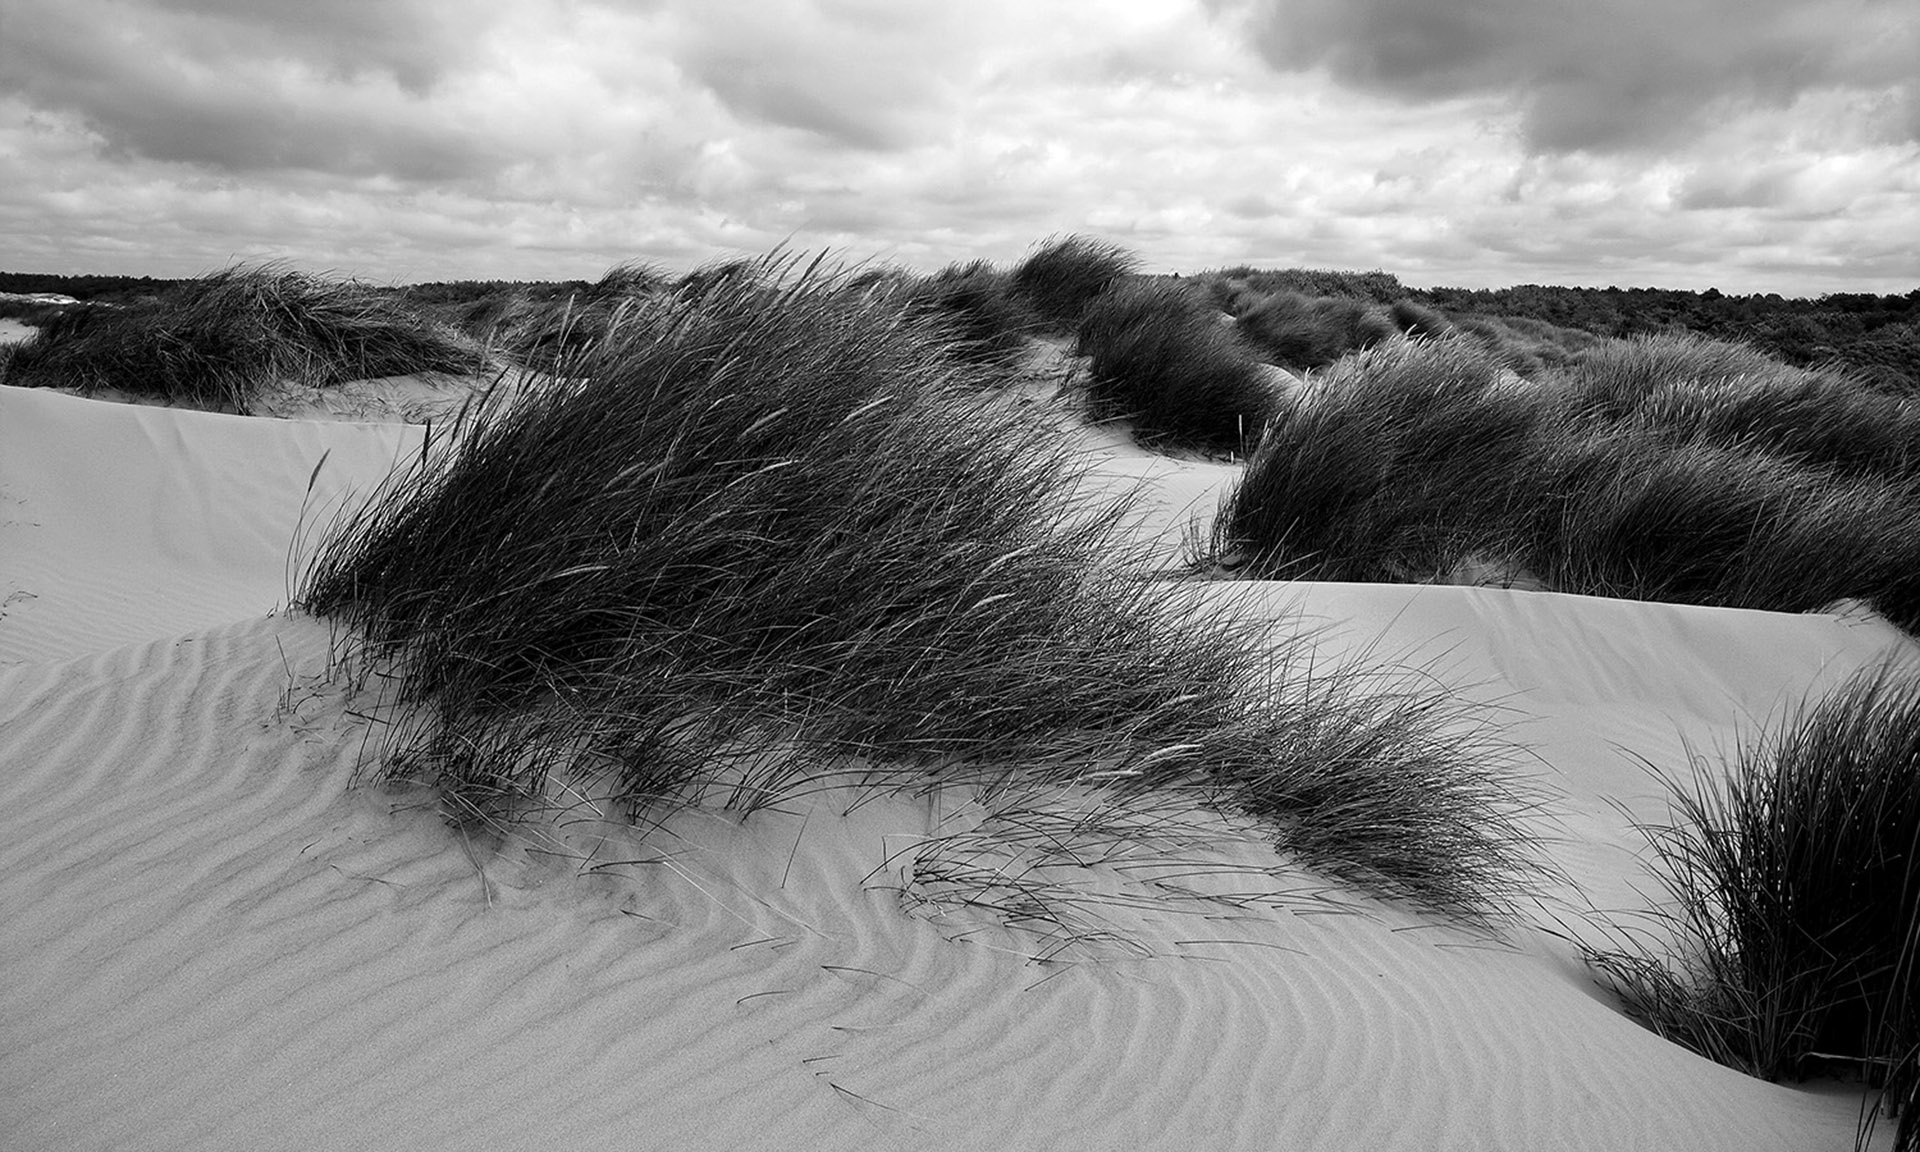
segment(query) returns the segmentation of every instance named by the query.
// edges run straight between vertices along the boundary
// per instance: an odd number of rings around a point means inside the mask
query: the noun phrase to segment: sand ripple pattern
[[[325,627],[299,619],[258,621],[0,675],[0,900],[9,930],[0,939],[0,1146],[42,1149],[551,1148],[607,1143],[652,1148],[1807,1148],[1832,1139],[1845,1106],[1734,1076],[1651,1038],[1592,997],[1582,974],[1540,947],[1495,948],[1388,910],[1313,915],[1314,907],[1119,909],[1112,918],[1155,957],[1034,963],[1020,932],[970,931],[910,914],[875,867],[928,826],[924,799],[736,818],[694,813],[641,844],[604,843],[604,858],[649,861],[590,873],[505,846],[464,844],[413,793],[349,788],[364,729],[324,681]],[[1223,850],[1258,865],[1262,849],[1248,842]]]

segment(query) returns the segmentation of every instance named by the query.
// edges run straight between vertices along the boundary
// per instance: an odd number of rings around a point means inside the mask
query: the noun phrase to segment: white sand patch
[[[1797,1149],[1851,1146],[1854,1098],[1756,1082],[1684,1052],[1623,1019],[1596,991],[1565,940],[1528,928],[1501,946],[1387,907],[1337,913],[1286,891],[1319,885],[1254,840],[1223,835],[1205,868],[1274,897],[1239,909],[1196,903],[1099,910],[1146,958],[1032,960],[1046,943],[964,910],[916,904],[903,863],[967,798],[877,800],[851,812],[831,793],[784,814],[680,816],[668,836],[577,835],[586,863],[462,841],[412,792],[350,786],[368,734],[353,702],[325,682],[326,625],[269,614],[284,600],[286,551],[317,460],[321,498],[373,482],[396,456],[419,450],[421,429],[213,416],[0,388],[0,598],[26,593],[0,611],[0,910],[0,1147],[42,1149],[950,1148]],[[1906,640],[1874,620],[1682,608],[1499,589],[1243,583],[1217,589],[1250,612],[1297,612],[1322,628],[1325,659],[1398,652],[1510,710],[1561,800],[1555,859],[1601,904],[1632,899],[1635,843],[1609,799],[1647,815],[1659,795],[1626,752],[1669,762],[1685,741],[1708,747]],[[1132,463],[1114,475],[1150,480],[1169,529],[1223,479],[1205,469]],[[1133,882],[1096,869],[1095,888]]]

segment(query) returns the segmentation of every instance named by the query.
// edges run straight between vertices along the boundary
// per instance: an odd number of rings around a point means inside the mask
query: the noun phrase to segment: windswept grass
[[[1012,270],[1010,285],[1013,291],[1042,322],[1066,333],[1076,329],[1088,305],[1112,284],[1140,269],[1141,259],[1121,247],[1086,236],[1072,235],[1043,242]]]
[[[1222,567],[1264,577],[1359,581],[1438,580],[1469,558],[1486,557],[1522,566],[1528,543],[1523,527],[1532,493],[1531,453],[1548,409],[1535,395],[1513,385],[1493,356],[1469,342],[1399,340],[1344,359],[1314,379],[1308,391],[1278,413],[1215,522],[1211,556]]]
[[[987,261],[978,260],[963,264],[952,265],[931,276],[912,279],[902,288],[902,297],[913,314],[938,325],[956,353],[964,359],[988,365],[1009,365],[1026,351],[1027,337],[1037,326],[1037,319],[1013,292],[1009,276],[993,268]]]
[[[1338,362],[1272,424],[1237,489],[1224,501],[1204,562],[1256,576],[1374,581],[1448,580],[1455,571],[1488,571],[1560,591],[1634,599],[1795,612],[1818,610],[1844,598],[1868,602],[1903,628],[1920,629],[1920,484],[1902,461],[1898,432],[1875,439],[1846,413],[1797,415],[1801,399],[1831,387],[1841,403],[1852,393],[1749,353],[1681,346],[1686,373],[1673,371],[1674,346],[1645,341],[1613,351],[1570,380],[1521,381],[1505,370],[1493,351],[1463,339],[1394,342]],[[1893,426],[1897,401],[1861,398],[1859,405]],[[1796,375],[1777,404],[1763,391],[1780,371]]]
[[[1543,545],[1532,554],[1536,572],[1551,588],[1622,598],[1794,612],[1816,611],[1846,597],[1868,601],[1905,628],[1920,626],[1902,586],[1920,557],[1920,506],[1911,487],[1870,478],[1837,478],[1761,454],[1697,443],[1671,443],[1631,429],[1575,443],[1535,469],[1537,492],[1543,495]]]
[[[1142,443],[1217,453],[1244,453],[1257,444],[1263,427],[1279,408],[1283,398],[1267,376],[1268,370],[1249,353],[1195,288],[1176,280],[1131,278],[1115,284],[1089,304],[1079,330],[1077,353],[1091,358],[1086,392],[1094,419],[1127,419]]]
[[[512,360],[525,367],[546,371],[562,370],[571,359],[603,339],[618,315],[637,299],[674,290],[663,271],[650,263],[631,261],[612,266],[597,281],[560,296],[534,297],[520,294],[497,316],[491,340]]]
[[[470,373],[485,367],[479,346],[447,327],[428,320],[389,295],[362,284],[335,281],[271,266],[240,266],[173,287],[157,297],[118,308],[76,308],[56,318],[13,352],[5,382],[18,386],[67,387],[87,394],[110,388],[135,395],[244,412],[261,387],[284,382],[322,388],[351,380],[429,372]]]
[[[1289,292],[1278,292],[1250,302],[1237,314],[1236,327],[1249,343],[1263,350],[1275,365],[1303,369],[1324,367],[1351,352],[1372,347],[1392,337],[1397,330],[1384,312],[1365,301],[1343,296],[1312,298]]]
[[[1248,812],[1309,865],[1375,892],[1475,920],[1495,912],[1525,884],[1531,860],[1518,791],[1493,745],[1452,700],[1429,690],[1362,692],[1363,672],[1311,674],[1303,642],[1221,612],[1192,583],[1146,581],[1117,535],[1124,507],[1089,510],[1078,467],[1051,431],[980,390],[950,348],[898,308],[817,269],[786,266],[638,304],[563,377],[486,399],[443,441],[325,533],[303,578],[304,606],[348,625],[365,662],[394,686],[385,771],[434,781],[455,813],[505,823],[557,803],[558,780],[651,818],[679,806],[716,802],[748,811],[833,781],[888,791],[944,781],[1023,781]]]
[[[1588,959],[1633,1015],[1661,1034],[1721,1063],[1769,1080],[1803,1077],[1824,1063],[1843,1061],[1859,1066],[1899,1116],[1896,1148],[1920,1148],[1916,1087],[1920,1082],[1920,986],[1914,967],[1920,960],[1920,682],[1910,673],[1879,665],[1789,718],[1780,731],[1753,741],[1723,766],[1696,755],[1684,779],[1670,780],[1672,822],[1644,829],[1656,854],[1654,870],[1670,901],[1653,913],[1654,941],[1613,930],[1622,947],[1591,950]]]
[[[1647,429],[1668,443],[1702,443],[1725,448],[1764,452],[1794,463],[1845,475],[1914,476],[1920,468],[1920,402],[1876,390],[1848,373],[1831,369],[1809,370],[1788,365],[1747,346],[1688,336],[1657,336],[1602,343],[1584,354],[1557,382],[1569,409],[1582,418],[1607,424],[1628,423]]]

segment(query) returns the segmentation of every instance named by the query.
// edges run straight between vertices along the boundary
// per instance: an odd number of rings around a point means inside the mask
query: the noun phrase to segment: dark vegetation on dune
[[[999,271],[984,259],[950,266],[930,276],[906,278],[899,296],[912,316],[937,327],[955,353],[965,360],[985,364],[1011,364],[1025,354],[1028,338],[1042,326],[1037,315],[1014,290],[1010,274]]]
[[[328,529],[312,556],[299,594],[307,608],[348,625],[362,661],[396,687],[384,771],[434,782],[456,815],[504,823],[564,804],[559,782],[648,818],[702,801],[750,810],[837,779],[873,789],[916,789],[938,780],[1073,787],[1118,799],[1152,796],[1256,818],[1283,848],[1334,878],[1473,920],[1505,906],[1533,867],[1518,794],[1459,705],[1427,689],[1381,688],[1359,672],[1308,671],[1305,642],[1212,608],[1191,582],[1148,580],[1115,533],[1122,508],[1088,509],[1077,466],[1053,433],[980,385],[946,341],[890,300],[817,270],[773,267],[700,290],[642,297],[556,378],[487,397],[438,447]]]
[[[1439,580],[1465,558],[1480,553],[1526,555],[1525,504],[1531,497],[1528,466],[1544,408],[1527,389],[1508,385],[1498,361],[1467,341],[1420,342],[1397,341],[1349,358],[1320,374],[1268,424],[1260,446],[1216,520],[1211,560],[1246,575],[1281,578],[1374,581]]]
[[[1920,287],[1904,294],[1836,293],[1810,298],[1785,298],[1776,293],[1739,295],[1654,288],[1591,288],[1521,285],[1498,289],[1412,288],[1389,273],[1260,268],[1243,265],[1197,274],[1220,309],[1236,317],[1266,297],[1286,292],[1313,302],[1342,297],[1383,315],[1397,331],[1439,336],[1442,324],[1485,344],[1524,377],[1564,365],[1599,340],[1688,333],[1751,346],[1793,367],[1836,367],[1888,392],[1920,390]],[[588,282],[467,281],[423,284],[385,290],[448,319],[439,309],[488,297],[538,303],[561,302],[590,286]],[[125,304],[161,293],[183,282],[145,278],[0,272],[0,293],[59,292],[84,301]],[[0,302],[0,316],[29,314],[37,324],[42,313],[27,304]],[[1088,237],[1072,237],[1080,249],[1112,248]],[[1060,331],[1071,330],[1072,321],[1049,317],[1044,322]],[[1314,365],[1281,361],[1296,370]],[[1308,342],[1316,348],[1331,331]]]
[[[1728,1066],[1771,1080],[1800,1079],[1844,1064],[1859,1072],[1897,1121],[1896,1150],[1920,1148],[1920,859],[1920,682],[1911,673],[1882,666],[1867,670],[1787,720],[1778,731],[1749,742],[1728,764],[1697,755],[1680,779],[1670,779],[1670,822],[1644,829],[1656,856],[1652,867],[1669,900],[1653,913],[1650,935],[1609,926],[1610,946],[1590,948],[1587,958],[1632,1014],[1658,1033]],[[1860,1146],[1865,1148],[1880,1109],[1864,1110]]]
[[[456,331],[427,319],[378,289],[277,268],[240,266],[169,287],[156,296],[118,307],[91,306],[68,309],[47,321],[31,339],[10,349],[0,380],[18,386],[71,388],[84,393],[107,390],[244,412],[261,387],[281,382],[321,388],[350,380],[428,372],[471,373],[485,366],[481,347]]]
[[[1082,235],[1072,235],[1048,240],[1039,245],[1012,270],[1009,287],[1044,324],[1061,333],[1076,330],[1089,304],[1112,284],[1141,269],[1140,257],[1117,245]]]
[[[1141,443],[1223,454],[1243,454],[1257,444],[1263,427],[1279,408],[1282,396],[1262,365],[1194,287],[1176,279],[1131,277],[1116,282],[1088,304],[1078,329],[1075,353],[1090,358],[1086,391],[1090,415],[1097,420],[1125,419]]]
[[[1484,349],[1462,340],[1396,341],[1338,362],[1272,422],[1239,487],[1225,501],[1204,560],[1248,575],[1359,581],[1445,580],[1462,565],[1528,577],[1554,590],[1627,598],[1786,611],[1814,611],[1844,598],[1866,601],[1906,629],[1920,628],[1920,479],[1912,469],[1920,409],[1842,374],[1790,368],[1748,349],[1690,338],[1663,337],[1601,345],[1573,368],[1529,383],[1513,376]]]

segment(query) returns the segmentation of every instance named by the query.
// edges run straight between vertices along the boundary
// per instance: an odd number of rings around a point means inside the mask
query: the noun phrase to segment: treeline
[[[1517,366],[1525,373],[1532,358],[1550,363],[1585,346],[1574,334],[1612,338],[1668,333],[1694,333],[1720,340],[1743,342],[1796,367],[1835,366],[1852,370],[1871,381],[1903,390],[1920,389],[1920,287],[1905,294],[1836,293],[1814,298],[1790,298],[1776,294],[1727,295],[1712,287],[1702,292],[1670,289],[1557,287],[1530,284],[1498,289],[1412,288],[1390,273],[1300,269],[1259,269],[1243,265],[1200,274],[1223,309],[1239,317],[1262,300],[1278,298],[1298,312],[1301,301],[1327,315],[1358,303],[1383,316],[1394,306],[1428,308],[1485,342],[1531,346]],[[1395,326],[1407,330],[1406,315]]]
[[[186,281],[140,277],[97,275],[66,275],[47,273],[0,272],[0,293],[25,294],[53,293],[66,295],[82,301],[122,302],[128,299],[157,294]]]
[[[1784,297],[1776,293],[1741,295],[1669,289],[1559,287],[1529,284],[1497,289],[1412,288],[1388,272],[1253,268],[1245,265],[1203,272],[1193,278],[1210,288],[1220,308],[1239,318],[1265,304],[1246,326],[1284,332],[1341,329],[1326,349],[1281,347],[1298,367],[1318,367],[1354,348],[1370,346],[1374,332],[1436,330],[1440,322],[1510,352],[1522,374],[1576,357],[1594,336],[1616,338],[1688,331],[1720,340],[1744,342],[1796,367],[1835,366],[1855,371],[1871,382],[1902,390],[1920,390],[1920,287],[1905,294],[1836,293],[1814,298]],[[510,298],[536,302],[595,296],[604,285],[581,280],[545,281],[476,280],[422,283],[391,289],[408,303],[447,316],[464,306]],[[86,302],[123,303],[159,294],[185,281],[146,277],[0,272],[0,293],[61,293]]]
[[[1722,340],[1742,341],[1797,367],[1838,364],[1889,384],[1920,388],[1920,287],[1903,295],[1836,293],[1812,299],[1782,297],[1778,294],[1728,295],[1711,288],[1703,292],[1659,289],[1578,288],[1525,285],[1495,290],[1444,288],[1410,292],[1412,296],[1452,314],[1532,318],[1613,338],[1678,331],[1692,332]]]

